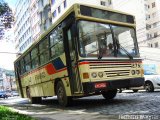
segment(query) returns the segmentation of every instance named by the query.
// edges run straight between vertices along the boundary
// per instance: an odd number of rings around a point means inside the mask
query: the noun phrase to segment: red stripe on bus
[[[54,66],[52,65],[54,64],[49,63],[51,64],[46,65],[45,68],[48,74],[51,75],[56,73],[56,70]]]
[[[140,62],[88,62],[84,61],[86,62],[80,62],[79,65],[90,64],[90,63],[93,64],[105,64],[103,63],[110,64],[125,64],[138,63],[143,63],[139,61]]]
[[[79,65],[89,64],[91,62],[84,61],[86,62],[80,62]]]

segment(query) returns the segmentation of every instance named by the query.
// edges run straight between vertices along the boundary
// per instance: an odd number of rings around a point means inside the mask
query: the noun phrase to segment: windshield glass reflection
[[[129,54],[132,56],[137,56],[138,54],[137,48],[136,43],[135,45],[136,39],[135,32],[133,28],[117,26],[113,26],[113,25],[99,23],[86,21],[79,21],[78,25],[79,29],[79,33],[80,49],[80,53],[82,57],[95,57],[99,58],[106,57],[115,57],[119,56],[124,57],[128,57],[128,53]],[[125,49],[121,49],[122,46]],[[113,38],[114,36],[114,40]]]

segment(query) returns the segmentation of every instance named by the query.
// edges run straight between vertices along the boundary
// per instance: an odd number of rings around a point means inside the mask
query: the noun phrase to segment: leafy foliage
[[[11,10],[7,3],[3,2],[0,2],[0,16],[6,13],[6,12],[10,12]]]
[[[0,106],[0,120],[36,120],[28,116],[21,114],[20,114],[16,112],[14,112],[10,110],[6,107],[2,106]]]
[[[4,30],[4,28],[7,29],[11,28],[13,24],[14,19],[12,11],[10,8],[7,3],[2,0],[0,0],[0,19],[1,17],[0,22],[0,27],[1,25],[0,32],[0,41],[2,39],[5,33]]]

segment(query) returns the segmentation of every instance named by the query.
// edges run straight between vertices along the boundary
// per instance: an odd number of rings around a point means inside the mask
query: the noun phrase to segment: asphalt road
[[[114,100],[108,101],[105,100],[101,95],[97,96],[86,97],[84,98],[74,100],[72,107],[62,108],[58,105],[58,102],[55,97],[44,99],[42,104],[30,104],[27,99],[23,99],[18,97],[10,98],[6,100],[0,99],[0,104],[8,106],[17,111],[24,114],[28,114],[40,120],[98,120],[104,120],[111,119],[109,120],[125,119],[130,120],[134,119],[151,120],[160,120],[160,90],[152,93],[148,93],[144,91],[141,91],[137,93],[134,93],[130,91],[125,92],[121,93],[118,93]]]

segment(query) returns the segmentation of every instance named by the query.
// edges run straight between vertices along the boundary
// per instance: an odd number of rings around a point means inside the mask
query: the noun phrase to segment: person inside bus
[[[103,56],[112,56],[113,52],[113,44],[111,43],[110,42],[107,46],[106,42],[102,44],[104,45],[102,46],[104,46],[102,52],[103,50]]]
[[[113,44],[111,43],[109,43],[107,47],[108,48],[107,51],[107,56],[111,56],[113,53]]]

